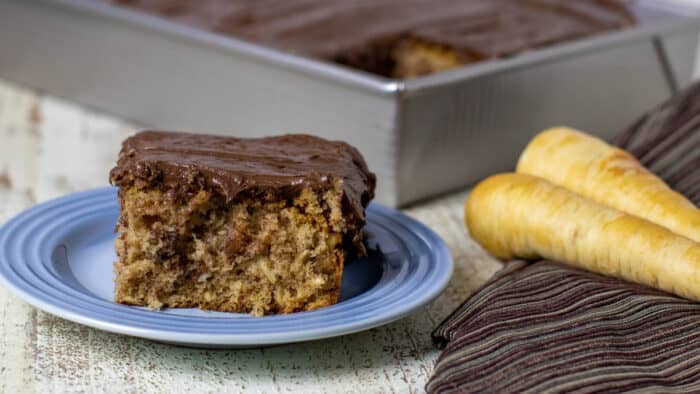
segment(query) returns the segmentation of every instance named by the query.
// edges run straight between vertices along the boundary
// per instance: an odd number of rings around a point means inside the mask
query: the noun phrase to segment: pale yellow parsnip
[[[562,262],[584,269],[654,287],[689,299],[700,300],[700,245],[665,228],[646,220],[595,202],[540,178],[522,174],[501,174],[489,178],[475,187],[466,202],[465,221],[472,237],[490,253],[502,259],[523,258],[527,259],[544,258]]]
[[[541,177],[576,193],[600,203],[654,222],[695,241],[700,243],[700,210],[685,197],[671,189],[665,182],[642,166],[632,155],[601,140],[578,131],[562,127],[544,131],[533,139],[522,154],[517,167],[517,172]]]

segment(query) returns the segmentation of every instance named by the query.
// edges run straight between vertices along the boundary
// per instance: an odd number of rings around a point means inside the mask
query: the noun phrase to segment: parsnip
[[[629,153],[609,145],[601,140],[569,128],[555,128],[543,132],[534,138],[522,154],[517,167],[517,172],[541,177],[592,200],[661,225],[676,233],[700,243],[700,210],[682,195],[674,191],[658,177],[646,169]]]
[[[562,262],[584,269],[654,287],[689,299],[700,300],[700,244],[676,234],[664,227],[595,202],[540,178],[522,174],[503,174],[489,178],[478,185],[468,197],[465,208],[465,221],[472,237],[490,253],[502,259],[523,258],[527,259],[544,258]]]

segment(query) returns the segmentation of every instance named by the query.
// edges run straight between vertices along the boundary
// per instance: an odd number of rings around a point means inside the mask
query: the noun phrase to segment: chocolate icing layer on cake
[[[407,39],[417,40],[451,51],[458,64],[513,55],[523,51],[621,28],[634,24],[634,18],[625,0],[266,0],[111,0],[116,3],[201,28],[295,53],[341,63],[383,75],[401,77],[405,74],[421,74],[439,71],[423,64],[425,71],[396,72],[402,60],[393,52]],[[430,61],[419,58],[417,63],[430,63]],[[432,52],[429,56],[440,56],[445,54]]]
[[[120,187],[136,185],[159,186],[166,192],[187,195],[206,189],[216,190],[230,202],[240,197],[253,197],[265,199],[295,198],[302,189],[324,190],[340,179],[347,205],[358,218],[364,218],[364,209],[373,196],[376,178],[369,170],[363,158],[356,148],[339,141],[331,141],[308,135],[289,135],[263,138],[247,139],[219,136],[153,131],[144,131],[124,141],[117,165],[110,173],[111,183]]]

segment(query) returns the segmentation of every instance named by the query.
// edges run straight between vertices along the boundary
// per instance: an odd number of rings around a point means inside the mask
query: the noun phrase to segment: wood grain
[[[499,268],[501,264],[486,255],[467,235],[462,222],[462,206],[466,191],[409,208],[405,212],[436,230],[447,243],[455,261],[456,269],[449,287],[440,298],[424,309],[393,324],[353,335],[313,342],[260,349],[218,351],[184,348],[94,330],[36,310],[0,288],[0,392],[122,392],[141,393],[158,392],[346,393],[407,393],[422,392],[439,352],[431,346],[430,330]],[[31,204],[72,192],[107,184],[107,174],[115,160],[120,141],[136,129],[125,122],[92,112],[55,98],[40,96],[0,80],[0,201],[0,224]]]

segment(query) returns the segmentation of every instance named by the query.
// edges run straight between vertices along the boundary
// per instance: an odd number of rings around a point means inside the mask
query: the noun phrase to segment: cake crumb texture
[[[290,201],[263,202],[249,199],[229,205],[219,196],[203,190],[183,202],[170,201],[160,190],[139,190],[135,188],[120,190],[119,197],[123,208],[116,245],[119,260],[116,264],[116,301],[125,304],[146,305],[152,308],[173,307],[197,307],[202,309],[233,312],[246,312],[258,315],[311,310],[337,303],[344,260],[343,241],[345,224],[342,215],[340,187],[336,187],[321,194],[307,189]]]

